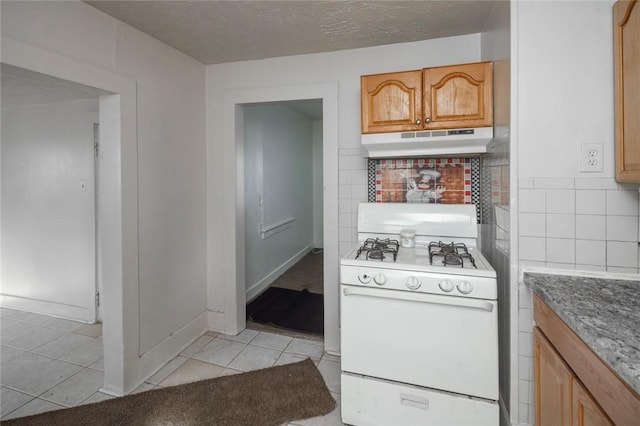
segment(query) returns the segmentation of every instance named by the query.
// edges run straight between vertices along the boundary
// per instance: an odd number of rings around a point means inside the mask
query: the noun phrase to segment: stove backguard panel
[[[419,159],[368,159],[368,202],[432,203],[453,204],[474,204],[480,207],[480,160],[476,158],[423,158]],[[480,223],[480,209],[478,208],[478,223]]]

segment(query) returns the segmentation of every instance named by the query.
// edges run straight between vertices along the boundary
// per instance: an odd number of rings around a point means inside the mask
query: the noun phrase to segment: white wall
[[[520,152],[519,177],[613,177],[613,81],[611,5],[613,1],[596,1],[592,2],[522,2],[519,8],[519,74]],[[604,170],[602,174],[581,174],[579,167],[579,148],[582,143],[605,143]],[[543,19],[547,30],[541,31],[539,24]]]
[[[0,302],[4,307],[27,310],[94,323],[96,317],[94,295],[96,290],[95,271],[95,214],[93,124],[98,122],[98,98],[86,100],[2,109],[2,227],[2,283]]]
[[[366,160],[362,158],[360,144],[360,75],[414,69],[432,66],[480,61],[480,36],[476,34],[436,40],[309,55],[303,55],[207,66],[208,130],[209,209],[208,214],[210,247],[209,258],[209,309],[215,314],[212,326],[221,330],[232,329],[235,319],[226,317],[225,291],[234,286],[234,262],[229,263],[220,245],[215,244],[216,238],[234,229],[236,198],[233,184],[236,177],[234,162],[237,140],[224,138],[234,126],[233,117],[225,117],[225,100],[233,92],[246,93],[252,91],[286,89],[287,93],[303,93],[309,85],[338,84],[337,107],[323,105],[323,121],[326,126],[331,115],[337,117],[337,134],[338,158],[324,158],[325,171],[330,162],[339,166],[338,189],[325,185],[325,200],[338,198],[338,211],[329,213],[339,215],[339,235],[328,233],[325,226],[325,277],[335,288],[325,289],[325,311],[333,315],[331,328],[325,326],[325,333],[338,336],[338,279],[337,268],[340,255],[345,255],[356,241],[356,222],[357,204],[367,200]],[[330,242],[340,246],[334,253],[326,250]],[[335,277],[326,273],[328,267],[333,269]],[[215,182],[226,182],[222,187]],[[229,283],[221,279],[224,275]],[[227,206],[233,206],[230,212]]]
[[[323,248],[323,166],[322,156],[323,150],[323,145],[322,120],[314,120],[312,123],[312,151],[313,173],[313,248]]]
[[[569,269],[594,270],[638,274],[638,186],[617,184],[613,179],[614,155],[612,1],[591,2],[520,2],[512,26],[518,45],[518,84],[513,88],[517,106],[519,236],[518,245],[520,266],[530,265]],[[533,424],[532,345],[531,341],[532,319],[531,293],[528,288],[519,285],[519,419],[522,424]],[[600,173],[581,173],[579,167],[580,147],[581,143],[601,143],[604,147],[604,171]]]
[[[308,252],[312,245],[313,231],[313,191],[312,120],[282,105],[272,104],[268,105],[249,105],[244,107],[245,209],[245,251],[247,300],[257,295],[287,269]],[[293,221],[275,229],[276,233],[262,238],[261,230],[289,220]]]
[[[107,347],[114,355],[105,356],[105,381],[114,379],[109,388],[117,394],[132,388],[172,357],[204,330],[206,302],[206,191],[205,98],[205,68],[202,64],[81,2],[53,2],[2,2],[3,59],[5,55],[5,40],[14,40],[24,45],[23,50],[37,51],[37,57],[22,56],[13,48],[12,53],[28,65],[37,62],[44,69],[48,63],[75,62],[74,70],[51,66],[51,71],[75,75],[87,75],[92,68],[127,78],[134,82],[133,105],[129,104],[129,91],[125,102],[118,105],[127,112],[120,120],[127,138],[133,129],[133,140],[127,139],[112,152],[114,161],[123,170],[115,172],[114,186],[122,182],[122,206],[114,206],[114,212],[123,214],[120,233],[123,243],[121,263],[124,275],[104,284],[110,288],[115,299],[107,302],[105,316],[105,342],[112,326],[124,330],[123,340]],[[114,376],[108,371],[113,364],[125,369]],[[117,106],[120,101],[115,98],[108,101]]]
[[[493,104],[494,120],[494,152],[481,158],[481,201],[482,209],[481,246],[483,252],[497,272],[499,310],[498,311],[500,378],[499,382],[502,423],[508,423],[518,405],[512,396],[512,383],[518,380],[513,366],[516,356],[512,356],[512,296],[510,262],[512,254],[509,242],[511,231],[509,219],[511,213],[510,186],[511,120],[510,110],[511,106],[511,83],[510,2],[500,2],[494,8],[483,30],[482,37],[482,61],[493,61],[494,100]]]

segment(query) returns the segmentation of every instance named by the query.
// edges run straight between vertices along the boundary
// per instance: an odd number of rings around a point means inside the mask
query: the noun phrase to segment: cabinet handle
[[[420,125],[421,124],[421,120],[420,119],[416,119],[415,123],[416,125]]]
[[[430,123],[430,117],[425,117],[425,123]]]

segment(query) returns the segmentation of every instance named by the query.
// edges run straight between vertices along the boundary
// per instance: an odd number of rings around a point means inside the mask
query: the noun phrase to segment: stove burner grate
[[[395,240],[374,238],[368,238],[358,250],[356,254],[356,260],[364,252],[366,260],[378,260],[383,261],[388,257],[385,255],[391,255],[393,258],[393,262],[396,262],[399,245],[399,241]]]
[[[444,243],[441,241],[436,242],[430,242],[428,247],[429,251],[429,260],[431,265],[433,265],[435,260],[437,264],[441,264],[442,266],[463,267],[470,265],[477,269],[474,258],[472,257],[464,243],[457,243],[453,242],[449,243]]]

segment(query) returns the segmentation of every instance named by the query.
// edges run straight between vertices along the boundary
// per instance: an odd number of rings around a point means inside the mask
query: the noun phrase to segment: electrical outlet
[[[603,172],[603,144],[581,144],[581,172]]]

